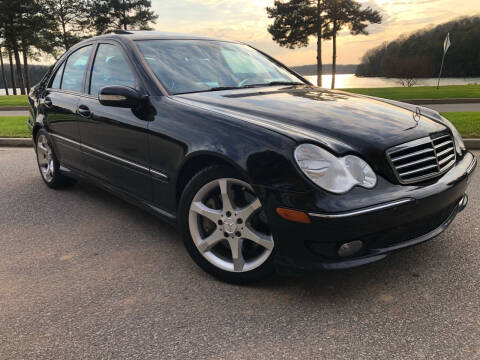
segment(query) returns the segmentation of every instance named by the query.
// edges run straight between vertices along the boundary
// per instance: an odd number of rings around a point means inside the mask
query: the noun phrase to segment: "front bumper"
[[[276,252],[275,262],[279,268],[293,268],[303,270],[321,269],[325,270],[350,268],[381,260],[391,252],[427,241],[439,235],[450,225],[458,213],[466,207],[468,198],[465,194],[470,176],[476,168],[477,159],[468,151],[459,162],[448,172],[432,183],[412,186],[394,185],[382,178],[375,190],[355,189],[344,195],[334,195],[318,190],[312,193],[280,193],[274,190],[263,189],[267,204],[267,214],[272,225]],[[311,224],[302,224],[286,221],[273,212],[277,207],[286,207],[307,212],[311,219]],[[343,258],[338,255],[339,246],[352,241],[361,241],[363,245],[362,249],[349,258]]]

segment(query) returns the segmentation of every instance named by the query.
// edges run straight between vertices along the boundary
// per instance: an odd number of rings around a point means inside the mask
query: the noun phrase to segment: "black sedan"
[[[41,174],[46,184],[55,189],[71,184],[76,179],[86,179],[178,226],[188,251],[198,265],[214,276],[229,282],[246,283],[263,278],[278,270],[344,269],[383,259],[390,252],[426,241],[441,233],[467,204],[466,191],[469,177],[476,167],[476,158],[466,150],[460,135],[450,123],[436,112],[402,103],[317,88],[271,57],[247,45],[192,36],[160,33],[120,31],[83,41],[66,52],[29,96],[31,108],[30,124]]]

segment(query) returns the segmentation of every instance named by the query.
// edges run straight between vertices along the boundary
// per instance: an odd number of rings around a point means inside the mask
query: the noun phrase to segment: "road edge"
[[[453,104],[472,104],[480,103],[480,98],[455,98],[447,99],[449,98],[445,99],[415,99],[399,100],[402,102],[411,104],[416,105],[432,105]]]
[[[0,106],[0,111],[6,111],[4,112],[11,111],[29,111],[29,107],[27,106]]]
[[[31,138],[0,138],[0,147],[32,147],[33,143]]]
[[[464,139],[465,146],[470,150],[480,150],[480,139]]]

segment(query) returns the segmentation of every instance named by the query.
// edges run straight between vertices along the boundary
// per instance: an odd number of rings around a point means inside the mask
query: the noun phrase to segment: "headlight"
[[[459,155],[463,154],[461,153],[466,150],[466,148],[461,135],[460,134],[453,124],[448,120],[446,118],[442,117],[443,120],[446,126],[452,131],[454,139],[456,151],[458,155]]]
[[[347,192],[357,185],[371,190],[376,185],[377,181],[376,175],[372,169],[365,161],[358,157],[351,155],[339,158],[327,151],[317,146],[310,144],[304,144],[297,147],[294,154],[297,163],[305,175],[316,184],[327,191],[338,194],[342,194]]]

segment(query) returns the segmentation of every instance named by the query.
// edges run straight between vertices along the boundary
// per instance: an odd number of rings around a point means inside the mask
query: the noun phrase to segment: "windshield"
[[[142,54],[154,73],[170,94],[176,94],[241,88],[267,85],[304,84],[303,81],[259,52],[245,45],[219,41],[193,40],[138,40],[137,44]]]

